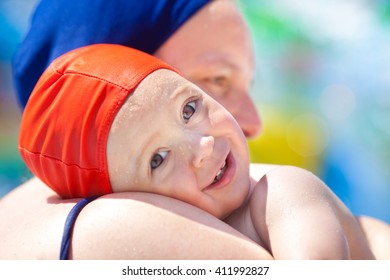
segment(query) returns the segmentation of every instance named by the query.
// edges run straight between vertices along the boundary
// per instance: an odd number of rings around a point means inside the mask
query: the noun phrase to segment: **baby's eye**
[[[161,151],[163,152],[159,152],[153,155],[152,159],[150,164],[152,169],[153,170],[159,167],[163,162],[168,153],[167,151]]]
[[[190,121],[189,120],[195,112],[196,110],[196,101],[192,101],[190,102],[189,102],[184,106],[182,114],[183,114],[183,117],[185,121],[186,122]]]

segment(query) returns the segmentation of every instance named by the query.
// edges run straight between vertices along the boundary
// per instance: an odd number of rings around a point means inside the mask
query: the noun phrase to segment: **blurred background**
[[[264,128],[261,136],[249,141],[252,162],[260,162],[295,165],[308,169],[324,180],[352,211],[356,215],[369,215],[390,222],[390,9],[390,0],[238,0],[253,32],[257,64],[257,72],[252,94],[263,120]],[[17,138],[21,114],[14,94],[10,63],[15,49],[27,30],[31,14],[38,0],[0,0],[0,197],[31,177],[19,156],[17,149]]]

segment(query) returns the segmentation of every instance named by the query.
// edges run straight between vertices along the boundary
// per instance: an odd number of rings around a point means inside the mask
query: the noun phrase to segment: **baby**
[[[238,124],[228,111],[196,86],[185,79],[172,67],[151,56],[127,47],[107,44],[99,44],[85,47],[69,52],[53,62],[38,82],[27,104],[22,119],[19,141],[19,149],[23,159],[32,172],[63,198],[92,197],[115,192],[141,191],[164,195],[184,201],[200,208],[223,220],[265,248],[277,259],[370,259],[374,258],[362,231],[350,212],[322,181],[309,172],[293,167],[281,167],[273,169],[257,182],[249,175],[249,158],[246,140]]]

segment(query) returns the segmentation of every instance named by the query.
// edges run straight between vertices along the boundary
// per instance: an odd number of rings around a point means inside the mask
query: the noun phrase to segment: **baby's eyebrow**
[[[174,91],[170,97],[169,96],[170,101],[174,101],[180,97],[182,95],[188,92],[189,91],[191,91],[191,87],[188,85],[183,85],[185,86],[181,86],[174,90]]]

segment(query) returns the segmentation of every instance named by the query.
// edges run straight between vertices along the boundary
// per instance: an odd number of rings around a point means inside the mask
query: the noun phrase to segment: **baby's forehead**
[[[153,72],[143,79],[135,89],[132,95],[135,97],[133,102],[139,106],[143,105],[146,106],[154,104],[153,100],[154,101],[161,99],[170,98],[174,92],[184,84],[189,84],[189,82],[176,73],[170,70],[166,69],[160,69]],[[126,101],[132,102],[131,97]]]
[[[127,98],[118,112],[110,129],[114,130],[121,126],[125,122],[133,121],[136,122],[144,122],[153,118],[156,117],[156,113],[164,113],[164,110],[170,110],[166,105],[170,103],[172,95],[185,84],[189,83],[173,71],[165,69],[159,69],[148,75],[134,90]]]

